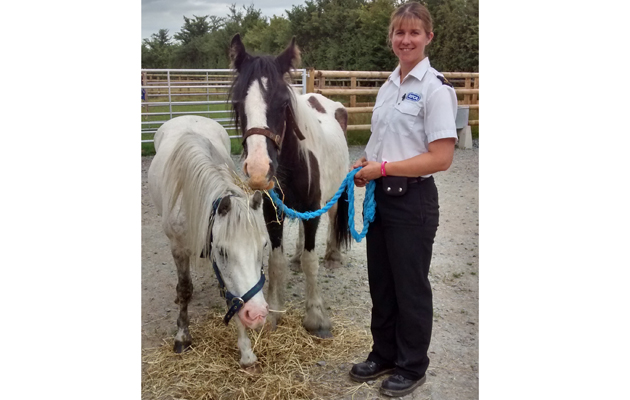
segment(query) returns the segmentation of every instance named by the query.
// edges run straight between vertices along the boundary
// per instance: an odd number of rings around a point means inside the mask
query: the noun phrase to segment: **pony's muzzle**
[[[253,329],[257,329],[261,327],[265,324],[268,313],[268,306],[266,302],[262,305],[254,304],[250,304],[248,301],[239,312],[238,316],[242,323],[248,328]]]

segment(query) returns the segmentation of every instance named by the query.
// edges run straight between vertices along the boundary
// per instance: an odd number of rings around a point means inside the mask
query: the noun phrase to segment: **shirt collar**
[[[408,75],[415,77],[420,82],[430,67],[429,57],[426,57],[421,61],[410,71]],[[400,86],[400,66],[399,64],[392,73],[389,78],[396,86]]]

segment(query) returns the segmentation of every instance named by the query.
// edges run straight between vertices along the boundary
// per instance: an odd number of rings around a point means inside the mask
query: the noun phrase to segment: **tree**
[[[184,17],[184,26],[174,37],[179,43],[171,44],[166,29],[152,35],[151,39],[144,39],[142,46],[142,64],[144,68],[229,68],[229,49],[231,38],[239,32],[250,53],[279,54],[294,35],[301,51],[302,65],[319,69],[346,70],[392,70],[398,62],[387,42],[390,14],[405,0],[306,0],[305,4],[293,6],[291,10],[286,10],[288,18],[280,16],[266,17],[252,4],[247,7],[237,8],[235,4],[231,5],[227,17],[203,16]],[[441,71],[458,71],[469,72],[478,71],[479,0],[423,0],[433,17],[435,37],[427,50],[432,66]]]
[[[184,46],[190,43],[196,38],[204,37],[203,36],[210,31],[210,25],[208,21],[209,15],[199,17],[194,15],[193,14],[194,20],[190,19],[185,16],[183,17],[185,22],[180,32],[175,34],[174,38],[180,41]]]
[[[150,39],[144,39],[142,46],[142,68],[170,68],[172,56],[173,54],[174,46],[170,43],[171,39],[168,35],[168,29],[160,29],[157,34],[152,34]]]
[[[434,39],[428,50],[431,60],[432,66],[438,70],[447,71],[478,72],[479,68],[479,0],[433,0],[433,8],[429,8],[434,20]]]

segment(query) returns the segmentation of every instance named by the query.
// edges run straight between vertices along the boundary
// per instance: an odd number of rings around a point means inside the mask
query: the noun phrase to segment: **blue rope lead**
[[[363,229],[361,233],[357,233],[354,224],[354,175],[362,168],[358,168],[349,172],[342,183],[339,189],[328,203],[322,208],[316,211],[298,212],[287,207],[278,196],[275,190],[268,191],[275,205],[280,208],[283,213],[292,219],[297,218],[302,220],[306,220],[318,217],[328,211],[338,200],[344,191],[348,193],[349,210],[348,208],[349,228],[352,237],[359,243],[367,232],[370,223],[374,221],[376,205],[374,198],[375,181],[371,181],[367,184],[365,196],[363,204],[364,212]]]

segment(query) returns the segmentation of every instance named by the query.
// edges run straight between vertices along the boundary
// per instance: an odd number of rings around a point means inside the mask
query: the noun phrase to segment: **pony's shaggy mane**
[[[231,195],[231,207],[225,218],[227,223],[221,224],[221,228],[213,232],[215,242],[231,243],[234,236],[245,237],[247,241],[253,244],[259,242],[261,235],[267,235],[267,230],[261,213],[256,216],[249,203],[250,197],[243,188],[234,183],[234,164],[230,157],[225,158],[212,144],[207,138],[193,133],[186,133],[178,140],[170,157],[165,164],[165,188],[171,196],[165,209],[171,212],[179,206],[179,212],[183,213],[186,226],[185,248],[191,252],[190,263],[193,268],[207,244],[209,234],[212,228],[213,202],[220,197]]]

